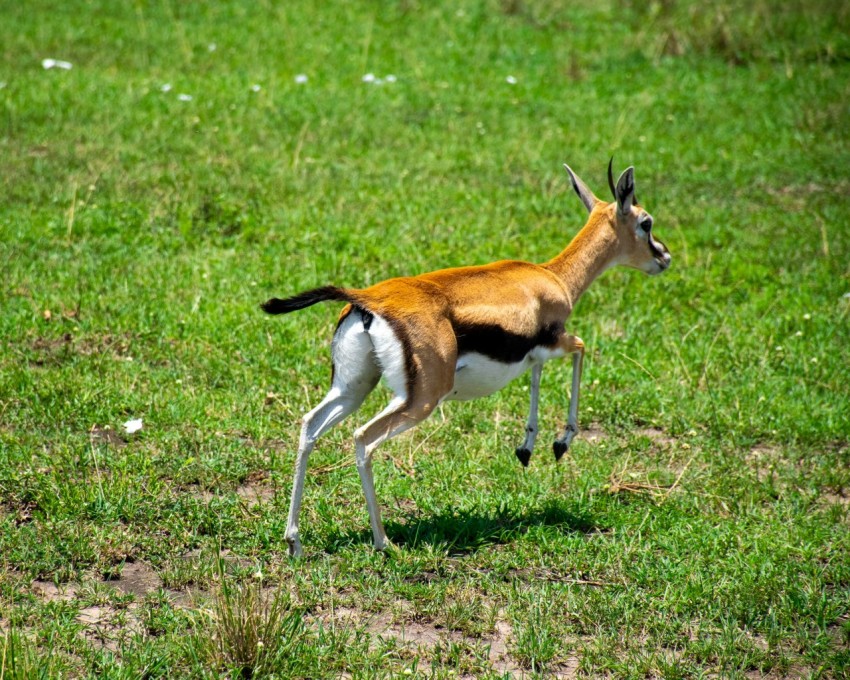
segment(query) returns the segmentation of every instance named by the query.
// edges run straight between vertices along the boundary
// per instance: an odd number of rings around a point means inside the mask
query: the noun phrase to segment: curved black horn
[[[613,155],[609,161],[608,170],[608,183],[613,196],[616,201],[617,196],[613,177],[613,171],[612,167],[613,161]]]

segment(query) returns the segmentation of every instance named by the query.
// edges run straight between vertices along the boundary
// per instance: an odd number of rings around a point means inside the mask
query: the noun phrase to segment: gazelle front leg
[[[559,342],[560,347],[568,354],[573,354],[572,382],[567,425],[562,435],[557,438],[553,444],[553,449],[556,461],[560,460],[569,447],[572,440],[578,432],[578,415],[579,390],[585,347],[583,341],[575,336],[563,336]]]
[[[530,407],[526,430],[526,436],[522,445],[516,449],[515,454],[524,467],[528,466],[530,458],[534,448],[538,430],[538,405],[540,380],[542,372],[542,364],[534,364],[531,373],[530,403]]]

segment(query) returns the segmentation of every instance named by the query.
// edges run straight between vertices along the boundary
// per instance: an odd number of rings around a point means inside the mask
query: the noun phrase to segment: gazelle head
[[[615,185],[613,180],[612,157],[608,167],[608,182],[614,199],[613,203],[606,203],[597,198],[577,175],[565,164],[572,186],[590,213],[601,211],[601,217],[607,221],[616,232],[619,250],[615,263],[638,269],[650,275],[660,274],[670,266],[671,258],[668,248],[653,236],[653,218],[637,201],[635,196],[634,167],[629,167],[623,172]]]

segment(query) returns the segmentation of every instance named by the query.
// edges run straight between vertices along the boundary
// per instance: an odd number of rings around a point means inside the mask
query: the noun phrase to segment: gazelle
[[[635,201],[634,168],[628,167],[614,185],[610,162],[607,179],[615,200],[610,203],[599,200],[568,166],[564,165],[573,188],[590,214],[586,224],[561,254],[541,265],[520,261],[499,261],[491,264],[445,269],[416,276],[389,279],[362,290],[325,286],[284,299],[270,299],[261,306],[269,314],[289,313],[326,300],[345,302],[332,341],[332,386],[322,402],[303,417],[286,533],[290,555],[300,556],[299,516],[308,458],[319,436],[359,408],[382,376],[394,395],[387,408],[355,432],[356,462],[368,508],[375,549],[382,550],[388,547],[373,483],[372,454],[378,445],[424,421],[443,400],[468,400],[493,394],[531,367],[530,409],[523,443],[515,451],[523,466],[527,466],[537,437],[538,395],[543,363],[551,359],[573,355],[571,390],[567,425],[553,445],[556,460],[560,460],[578,431],[579,388],[584,352],[583,340],[565,332],[565,324],[580,296],[603,271],[616,264],[634,267],[654,276],[669,268],[670,251],[652,234],[653,218]]]

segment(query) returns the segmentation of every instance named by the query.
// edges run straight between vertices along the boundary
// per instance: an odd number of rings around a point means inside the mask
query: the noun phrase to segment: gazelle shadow
[[[594,518],[584,513],[576,513],[554,501],[539,508],[527,511],[501,507],[492,511],[447,509],[436,514],[424,516],[420,513],[411,513],[404,520],[384,522],[387,535],[393,543],[413,548],[427,545],[455,555],[472,553],[485,546],[509,544],[534,527],[551,527],[563,533],[576,533],[587,534],[607,531],[607,527],[603,526]],[[365,529],[355,531],[332,533],[328,538],[325,550],[333,553],[348,545],[364,542],[369,543],[372,539],[371,530]]]

